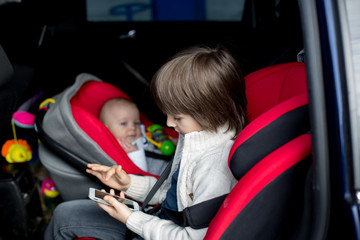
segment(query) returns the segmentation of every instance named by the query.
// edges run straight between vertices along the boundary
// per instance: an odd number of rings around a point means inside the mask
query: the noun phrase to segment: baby
[[[140,146],[142,146],[142,140],[144,140],[141,128],[140,115],[139,111],[136,104],[126,99],[120,98],[114,98],[107,101],[103,106],[100,113],[100,119],[118,141],[121,146],[128,155],[131,160],[141,169],[144,171],[148,171],[148,169],[144,149]]]

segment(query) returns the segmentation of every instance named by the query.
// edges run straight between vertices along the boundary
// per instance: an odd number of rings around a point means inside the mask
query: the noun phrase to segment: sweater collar
[[[189,150],[192,152],[203,152],[204,150],[208,151],[209,150],[213,147],[217,147],[221,142],[227,141],[232,138],[235,134],[235,132],[234,131],[230,131],[226,132],[226,131],[228,127],[227,126],[223,126],[217,129],[219,130],[216,132],[205,131],[205,130],[197,132],[192,132],[184,135],[184,148]]]

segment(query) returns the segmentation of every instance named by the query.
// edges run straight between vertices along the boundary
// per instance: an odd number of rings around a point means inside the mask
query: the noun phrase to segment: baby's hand
[[[125,138],[123,136],[120,140],[119,138],[118,141],[119,143],[126,153],[128,153],[133,152],[138,150],[138,147],[135,145],[130,144],[132,143],[127,142]]]

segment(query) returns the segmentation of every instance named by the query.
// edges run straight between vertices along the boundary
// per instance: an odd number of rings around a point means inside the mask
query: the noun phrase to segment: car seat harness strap
[[[182,211],[173,211],[169,209],[161,207],[161,210],[164,211],[169,218],[178,225],[182,227],[186,227],[189,226],[194,229],[199,229],[208,227],[210,223],[215,216],[218,210],[221,206],[228,194],[226,194],[221,196],[199,203],[186,208]]]
[[[165,212],[168,217],[179,226],[185,227],[189,226],[195,229],[199,229],[203,228],[208,227],[211,221],[215,216],[217,212],[225,198],[226,198],[227,194],[205,201],[189,207],[184,209],[184,211],[175,211],[159,206],[153,207],[155,208],[146,209],[149,202],[165,180],[169,176],[171,169],[173,159],[171,159],[167,166],[144,200],[142,207],[142,211],[149,214],[155,214],[160,210]]]

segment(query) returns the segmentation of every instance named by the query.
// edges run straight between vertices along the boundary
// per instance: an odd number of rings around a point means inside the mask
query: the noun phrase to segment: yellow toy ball
[[[32,159],[32,152],[30,147],[26,140],[19,139],[17,141],[13,139],[11,140],[6,141],[2,148],[1,152],[3,157],[5,157],[6,161],[10,163],[21,163],[26,162]]]

